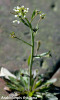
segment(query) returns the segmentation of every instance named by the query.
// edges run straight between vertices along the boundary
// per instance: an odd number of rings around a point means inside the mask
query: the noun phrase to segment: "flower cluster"
[[[29,8],[25,8],[23,5],[21,6],[14,7],[13,11],[16,13],[14,13],[15,17],[19,18],[22,17],[20,18],[25,18],[26,16],[27,11],[28,13]],[[16,20],[14,20],[13,23],[17,22],[19,25],[20,21]]]

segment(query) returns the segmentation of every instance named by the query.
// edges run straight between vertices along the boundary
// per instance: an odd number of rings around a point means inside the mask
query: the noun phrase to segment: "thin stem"
[[[20,38],[16,37],[15,38],[19,40],[20,40],[26,44],[27,44],[32,47],[32,45]]]
[[[31,45],[32,43],[31,52],[31,59],[29,68],[30,74],[30,92],[32,89],[32,66],[33,62],[34,50],[34,35],[32,29],[31,31]]]
[[[29,22],[28,18],[25,18],[25,20],[26,20],[28,24],[30,29],[32,30],[32,27],[31,22]]]
[[[38,25],[41,20],[41,18],[40,18],[37,23]]]

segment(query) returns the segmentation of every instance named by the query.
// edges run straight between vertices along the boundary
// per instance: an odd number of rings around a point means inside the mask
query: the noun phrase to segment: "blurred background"
[[[20,41],[11,38],[10,35],[11,32],[15,32],[15,33],[18,37],[22,37],[25,40],[30,43],[30,39],[29,28],[28,28],[21,23],[19,25],[15,24],[15,27],[12,22],[14,19],[14,15],[13,15],[9,12],[12,12],[14,7],[18,5],[23,5],[28,8],[29,8],[29,14],[28,12],[27,16],[30,20],[30,17],[32,13],[33,10],[36,9],[41,10],[44,14],[45,12],[46,16],[45,19],[40,22],[39,27],[40,28],[37,35],[36,34],[35,40],[36,41],[39,40],[41,41],[41,46],[38,52],[38,54],[49,51],[50,49],[52,56],[53,57],[47,58],[38,59],[33,65],[33,68],[40,68],[43,72],[43,70],[45,71],[52,72],[57,70],[60,66],[60,58],[59,60],[60,56],[60,0],[0,0],[0,68],[3,67],[4,67],[12,71],[13,69],[13,71],[17,70],[21,68],[25,68],[29,67],[27,65],[27,60],[30,53],[30,47],[26,45]],[[35,19],[33,23],[34,27],[36,25],[37,19]],[[37,43],[35,42],[35,48],[37,45]]]

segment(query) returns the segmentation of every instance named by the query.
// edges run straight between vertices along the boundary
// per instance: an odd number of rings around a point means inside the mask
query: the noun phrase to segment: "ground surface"
[[[42,59],[43,61],[42,66],[39,65],[41,65],[40,63],[41,59],[40,58],[37,62],[36,60],[33,66],[34,66],[35,69],[37,65],[37,68],[41,68],[45,71],[46,70],[49,72],[54,72],[52,71],[56,72],[58,68],[59,70],[60,64],[60,58],[59,60],[60,56],[60,0],[47,0],[49,1],[45,0],[0,0],[0,68],[3,67],[4,67],[10,70],[11,71],[15,71],[17,69],[23,68],[27,68],[27,60],[30,53],[30,48],[26,45],[19,41],[17,41],[13,39],[10,37],[10,33],[14,31],[16,34],[16,35],[20,37],[20,36],[25,40],[29,42],[30,42],[30,38],[29,29],[26,28],[23,24],[19,25],[13,26],[12,21],[14,20],[14,16],[9,12],[12,12],[13,7],[19,5],[25,5],[25,7],[29,7],[30,9],[30,11],[28,15],[28,17],[29,19],[33,9],[37,8],[38,10],[42,10],[45,14],[46,12],[46,18],[41,22],[40,23],[40,28],[37,35],[35,39],[35,41],[39,40],[41,41],[41,45],[40,49],[38,53],[41,53],[51,50],[52,56],[51,58],[44,58]],[[3,89],[3,85],[2,88],[0,90],[0,95],[2,95]],[[33,22],[34,27],[36,25],[37,19]],[[3,81],[0,80],[0,84],[1,86],[1,82],[4,83]],[[59,78],[60,76],[60,70],[59,72]],[[35,43],[35,48],[36,46],[36,41]]]

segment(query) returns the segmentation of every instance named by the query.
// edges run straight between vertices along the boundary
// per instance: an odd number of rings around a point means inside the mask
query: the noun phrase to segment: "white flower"
[[[27,8],[27,12],[29,9],[30,8]]]
[[[24,5],[20,6],[23,8],[24,8]]]
[[[18,7],[17,5],[17,9],[20,9],[19,5]]]
[[[16,20],[14,20],[13,23],[16,23],[16,21],[19,25],[20,21]]]
[[[18,15],[15,15],[15,17],[18,17]]]
[[[26,17],[24,14],[24,19]]]
[[[26,10],[25,8],[24,12],[28,11]]]
[[[17,77],[11,73],[5,68],[2,67],[0,73],[0,77],[6,77],[4,78],[9,79],[9,76],[15,78]]]
[[[18,24],[20,24],[20,21],[17,21]]]
[[[20,11],[17,9],[13,9],[13,11],[18,12]]]
[[[25,10],[23,11],[26,13],[29,11]]]
[[[24,5],[20,6],[22,7],[16,6],[18,7],[14,7],[14,9],[12,10],[14,10],[16,14],[15,17],[19,18],[20,19],[18,20],[14,20],[13,23],[17,22],[19,25],[20,21],[19,20],[21,20],[20,17],[23,18],[27,17],[26,16],[27,11],[28,13],[29,8],[24,8]]]
[[[41,15],[40,13],[40,18],[43,19],[45,18],[45,14],[43,12]]]
[[[13,23],[17,22],[17,20],[14,20]]]
[[[24,11],[25,12],[27,13],[29,9],[30,8],[25,8]]]
[[[21,16],[21,13],[19,13],[19,16]]]

